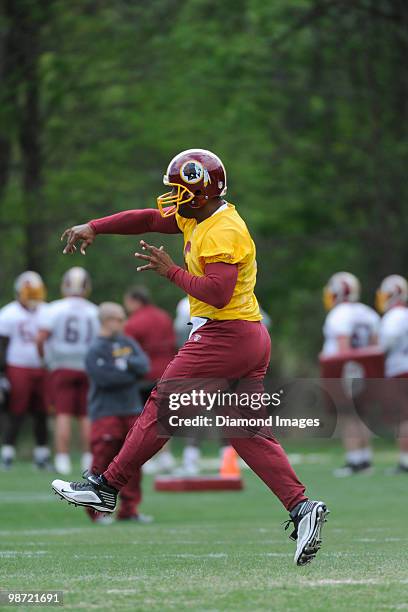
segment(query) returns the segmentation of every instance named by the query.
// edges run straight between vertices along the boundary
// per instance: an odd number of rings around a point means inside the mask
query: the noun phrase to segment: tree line
[[[404,66],[408,52],[408,4],[403,0],[234,0],[153,0],[148,3],[100,0],[2,0],[0,25],[0,303],[9,300],[14,276],[24,269],[35,269],[45,276],[51,297],[57,297],[60,274],[70,265],[86,264],[94,279],[94,300],[120,299],[125,286],[137,281],[133,253],[138,241],[132,237],[102,237],[90,249],[85,261],[62,256],[59,235],[69,225],[128,208],[155,206],[155,196],[165,189],[160,181],[170,158],[180,150],[197,146],[213,150],[224,160],[228,172],[230,201],[237,205],[253,233],[258,248],[258,298],[272,318],[276,366],[288,373],[313,373],[323,317],[320,295],[322,286],[332,273],[345,268],[361,277],[365,300],[372,302],[375,288],[386,273],[406,274],[408,247],[405,235],[407,216],[407,120],[408,76]],[[172,311],[182,293],[170,284],[147,274],[143,279],[152,289],[157,302]],[[159,238],[181,264],[179,237]]]

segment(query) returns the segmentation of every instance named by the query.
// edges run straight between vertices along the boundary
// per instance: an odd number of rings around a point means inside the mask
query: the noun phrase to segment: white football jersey
[[[381,321],[379,338],[381,346],[386,353],[385,366],[385,376],[390,377],[408,373],[408,308],[404,306],[395,306],[385,313]]]
[[[98,309],[93,303],[81,297],[71,296],[50,303],[43,312],[40,321],[40,328],[47,331],[51,334],[45,344],[45,358],[47,367],[51,370],[62,368],[80,370],[85,370],[84,359],[91,343],[97,335],[99,330]]]
[[[40,304],[35,311],[31,311],[22,306],[17,300],[3,307],[0,311],[0,336],[5,336],[9,338],[9,342],[7,350],[6,359],[8,365],[21,367],[36,368],[43,367],[37,350],[36,343],[36,339],[39,328],[39,322],[43,312],[47,308],[46,304]]]
[[[324,355],[335,355],[338,351],[338,342],[337,340],[339,336],[349,336],[351,348],[363,348],[369,345],[372,341],[373,336],[377,335],[379,330],[380,318],[378,314],[370,307],[359,302],[345,302],[337,305],[328,313],[323,327],[324,343],[322,351]]]

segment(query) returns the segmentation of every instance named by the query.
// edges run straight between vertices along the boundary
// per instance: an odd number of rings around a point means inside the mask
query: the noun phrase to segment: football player
[[[360,283],[356,276],[347,272],[340,272],[333,275],[329,280],[323,292],[323,300],[325,308],[329,311],[323,326],[324,341],[322,355],[331,356],[355,349],[363,348],[376,343],[378,338],[379,316],[373,309],[359,301],[360,295]],[[371,471],[372,462],[372,452],[370,444],[370,433],[355,412],[350,411],[346,414],[341,414],[342,439],[346,452],[346,461],[344,466],[334,471],[334,476],[341,477]]]
[[[45,370],[36,349],[35,341],[38,330],[39,319],[45,307],[46,290],[42,278],[36,272],[26,271],[17,277],[15,284],[15,300],[0,310],[0,378],[4,389],[10,388],[8,407],[1,451],[1,462],[4,470],[11,467],[16,455],[15,448],[22,423],[27,412],[32,414],[34,429],[35,447],[33,453],[34,461],[38,468],[48,468],[50,453],[48,448],[47,415],[45,393]]]
[[[378,311],[384,314],[381,321],[379,336],[381,345],[386,354],[385,363],[385,377],[395,379],[408,379],[408,284],[406,279],[398,275],[390,275],[383,280],[377,292],[376,303]],[[402,380],[400,384],[393,385],[393,401],[401,411],[398,416],[399,424],[398,440],[399,446],[399,463],[391,473],[408,473],[408,385]]]
[[[131,210],[67,229],[62,236],[68,240],[63,252],[74,253],[79,240],[82,254],[98,234],[139,234],[154,232],[183,235],[186,269],[175,264],[163,248],[140,241],[144,253],[136,253],[144,262],[137,271],[153,271],[182,289],[189,295],[192,326],[190,337],[167,367],[160,382],[177,379],[236,379],[247,378],[261,387],[270,359],[270,338],[265,326],[261,324],[261,316],[254,292],[256,277],[255,245],[244,222],[234,205],[225,200],[227,181],[224,165],[216,154],[202,149],[190,149],[178,154],[171,160],[163,181],[171,190],[157,198],[158,209]],[[294,472],[283,449],[274,438],[253,434],[247,438],[232,438],[231,443],[243,459],[277,496],[289,513],[295,528],[291,537],[297,541],[295,562],[302,566],[314,559],[321,543],[321,531],[328,510],[323,502],[309,500],[305,494],[305,488]],[[115,510],[118,491],[127,483],[134,471],[158,451],[167,440],[157,436],[157,424],[159,395],[157,389],[153,389],[142,414],[129,433],[120,451],[102,475],[89,474],[85,483],[53,481],[53,490],[70,502],[109,512]]]
[[[99,328],[97,307],[87,299],[91,291],[91,281],[86,269],[79,267],[73,267],[64,274],[61,285],[62,298],[50,303],[44,310],[40,319],[40,328],[37,339],[37,345],[40,356],[45,358],[47,366],[50,371],[50,394],[56,413],[55,436],[55,470],[62,474],[70,474],[72,467],[69,453],[71,437],[71,425],[72,417],[76,417],[79,421],[82,449],[82,469],[89,469],[92,458],[89,452],[89,421],[87,415],[88,378],[85,372],[85,357],[91,343],[95,338]]]

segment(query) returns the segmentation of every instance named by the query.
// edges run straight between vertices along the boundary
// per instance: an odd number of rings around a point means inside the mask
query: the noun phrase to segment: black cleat
[[[57,479],[52,482],[52,487],[55,493],[70,504],[92,508],[97,511],[102,512],[114,512],[117,501],[118,491],[108,485],[106,479],[101,475],[97,475],[90,473],[84,473],[85,482],[69,482]]]
[[[342,477],[346,477],[358,474],[371,474],[373,470],[371,462],[360,462],[362,463],[355,464],[347,463],[343,466],[334,470],[333,475],[340,478]]]
[[[53,467],[51,462],[48,458],[43,460],[38,460],[34,461],[34,467],[39,470],[44,471],[49,471],[49,472],[53,471]]]
[[[400,463],[393,467],[394,468],[390,468],[384,473],[387,475],[395,475],[408,474],[408,467],[405,466]]]
[[[129,517],[122,517],[118,516],[116,520],[120,522],[127,522],[143,524],[149,524],[153,522],[154,521],[153,517],[149,515],[140,514],[136,514]]]
[[[13,465],[13,460],[10,458],[6,458],[8,459],[2,459],[0,463],[0,467],[2,471],[7,471],[11,470]]]
[[[298,504],[290,513],[290,519],[287,521],[285,529],[289,528],[289,523],[293,523],[294,529],[290,536],[292,540],[297,541],[297,546],[294,561],[297,565],[304,565],[312,561],[315,557],[322,544],[321,537],[321,533],[324,522],[326,522],[326,517],[329,512],[325,504],[320,501],[312,501],[308,500]]]

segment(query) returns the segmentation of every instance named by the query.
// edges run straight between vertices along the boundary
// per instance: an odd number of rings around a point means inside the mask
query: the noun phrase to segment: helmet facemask
[[[21,288],[18,298],[21,304],[30,310],[35,310],[39,304],[45,301],[46,297],[45,287],[43,285],[35,286],[27,284]]]
[[[326,311],[330,311],[336,304],[336,297],[334,293],[327,287],[326,286],[323,290],[323,304]]]
[[[388,309],[388,304],[390,297],[390,296],[387,292],[383,291],[379,288],[376,293],[375,301],[375,305],[376,309],[380,314],[384,314]]]
[[[167,192],[157,197],[157,204],[162,217],[168,217],[177,213],[180,205],[182,204],[191,202],[194,198],[195,194],[189,190],[186,186],[168,182],[164,179],[164,184],[173,187],[172,191]]]

